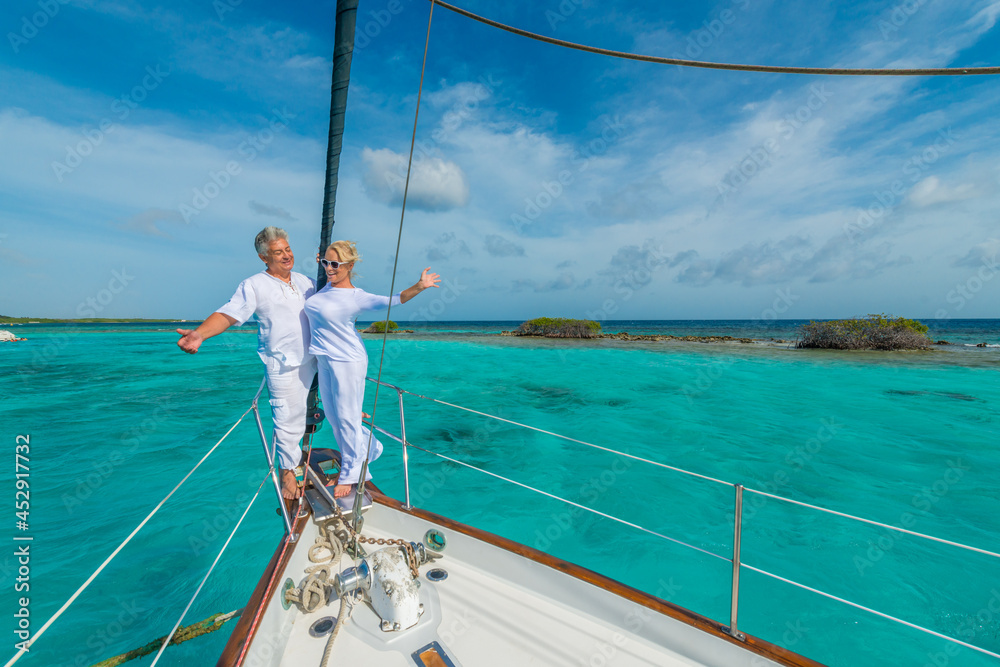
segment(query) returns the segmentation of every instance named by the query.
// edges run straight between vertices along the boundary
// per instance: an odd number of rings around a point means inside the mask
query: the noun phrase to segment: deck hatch
[[[453,662],[438,642],[434,641],[413,653],[412,657],[415,663],[419,667],[456,667],[455,663]]]

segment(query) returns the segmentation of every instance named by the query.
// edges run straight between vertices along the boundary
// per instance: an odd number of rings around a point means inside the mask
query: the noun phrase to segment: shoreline
[[[574,345],[582,347],[608,345],[628,347],[689,347],[692,343],[696,347],[764,349],[771,348],[799,349],[794,347],[799,339],[794,328],[781,323],[774,327],[764,328],[753,322],[733,321],[716,328],[710,321],[690,322],[662,321],[669,326],[643,326],[645,322],[623,321],[608,332],[585,338],[572,338]],[[500,327],[488,322],[421,322],[417,327],[389,331],[399,338],[418,340],[467,338],[484,342],[488,340],[507,341],[517,338],[532,339],[540,344],[544,340],[569,340],[563,337],[548,335],[522,335],[512,328],[513,322],[505,322]],[[175,327],[187,323],[179,320],[133,321],[126,322],[82,322],[13,324],[8,332],[19,338],[34,334],[34,338],[73,333],[172,333]],[[1000,348],[1000,319],[988,321],[990,326],[965,326],[930,332],[932,344],[922,351],[980,351],[985,353]],[[251,321],[244,325],[231,327],[230,333],[257,333],[257,326]],[[365,333],[363,327],[356,330],[365,339],[379,335]],[[631,333],[634,325],[642,333]],[[567,344],[551,343],[567,349]]]
[[[710,343],[735,342],[742,344],[749,344],[766,342],[779,344],[792,343],[793,341],[782,339],[758,339],[725,335],[713,335],[701,336],[689,335],[679,336],[668,334],[631,334],[627,332],[620,332],[612,334],[605,333],[584,337],[571,337],[554,335],[532,334],[523,334],[513,331],[502,331],[497,335],[507,337],[541,338],[573,340],[589,340],[606,339],[628,341],[673,341]]]
[[[0,321],[0,326],[9,326],[43,324],[116,324],[139,323],[200,323],[200,320],[166,319],[130,318],[122,319],[94,318],[73,319],[43,318],[33,319],[29,318],[8,318]]]
[[[757,348],[765,348],[837,353],[888,353],[892,352],[913,353],[935,352],[952,350],[989,349],[1000,348],[1000,344],[982,343],[975,344],[936,340],[924,348],[893,350],[861,349],[857,350],[848,350],[817,348],[796,348],[797,339],[778,338],[774,337],[756,338],[725,335],[682,335],[660,334],[632,334],[624,332],[597,334],[589,337],[572,337],[536,334],[522,334],[515,331],[502,331],[492,336],[506,338],[521,338],[547,340],[563,340],[581,342],[611,341],[634,342],[699,343],[709,346],[751,346]]]
[[[725,335],[683,335],[661,334],[631,334],[627,332],[605,333],[585,337],[536,334],[527,334],[506,330],[494,335],[502,337],[589,341],[596,340],[640,341],[653,342],[660,341],[710,343],[734,343],[748,345],[786,346],[790,349],[827,349],[825,348],[796,348],[797,340],[771,337],[765,338],[756,338]],[[999,348],[1000,344],[992,344],[984,342],[976,344],[962,343],[955,343],[942,339],[931,341],[927,347],[896,350],[838,350],[832,347],[830,351],[896,351],[909,352],[932,351],[938,348],[951,347]]]

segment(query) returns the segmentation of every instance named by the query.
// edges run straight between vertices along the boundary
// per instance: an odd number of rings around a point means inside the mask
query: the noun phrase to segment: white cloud
[[[913,186],[908,198],[909,202],[918,207],[927,207],[935,205],[960,201],[977,197],[981,194],[973,183],[964,183],[949,187],[942,184],[940,179],[936,176],[931,176],[922,180]]]
[[[469,184],[465,174],[459,164],[436,157],[425,157],[419,161],[414,160],[407,196],[407,207],[429,211],[445,211],[466,206],[469,200]],[[363,180],[366,192],[373,201],[392,206],[402,205],[406,179],[407,156],[385,148],[375,150],[365,146],[361,155],[364,168]]]
[[[184,224],[184,220],[181,214],[175,209],[170,210],[151,208],[140,212],[132,216],[118,227],[124,230],[129,231],[135,231],[153,236],[171,238],[161,227],[160,223]]]
[[[985,264],[991,264],[995,266],[1000,252],[1000,239],[991,238],[972,247],[965,256],[955,261],[952,266],[965,266],[975,268],[979,268]]]
[[[885,243],[869,248],[858,248],[851,245],[844,235],[836,235],[818,248],[805,238],[794,236],[775,242],[748,243],[713,260],[700,258],[694,253],[680,254],[675,263],[683,266],[676,278],[677,282],[700,286],[705,286],[715,281],[740,284],[746,287],[768,284],[786,284],[800,279],[815,283],[827,282],[841,278],[865,279],[877,276],[889,269],[912,264],[914,259],[894,253],[891,244]]]
[[[0,233],[0,257],[7,263],[16,264],[22,266],[29,266],[36,263],[36,262],[13,248],[3,244],[7,235]]]
[[[546,280],[520,279],[514,280],[510,289],[514,292],[518,292],[529,290],[539,293],[562,291],[568,290],[573,288],[580,289],[588,287],[591,281],[589,279],[583,283],[580,283],[572,272],[564,271],[554,278]]]
[[[0,177],[5,189],[16,190],[43,203],[50,223],[68,216],[77,229],[99,231],[109,226],[156,235],[165,236],[164,222],[172,224],[171,235],[187,236],[197,229],[199,234],[224,235],[234,228],[243,229],[247,225],[246,202],[252,199],[295,201],[298,209],[287,213],[294,218],[305,218],[320,207],[315,201],[322,199],[322,174],[304,167],[322,152],[318,142],[304,140],[287,130],[274,132],[271,141],[251,154],[238,152],[245,133],[235,133],[190,139],[179,127],[120,124],[95,144],[92,140],[85,156],[68,172],[54,170],[53,163],[67,164],[67,146],[76,151],[88,141],[81,131],[23,111],[5,110],[0,111],[0,152],[24,156],[18,162],[0,161]],[[195,189],[204,192],[207,185],[212,196],[205,207],[183,224],[181,204],[192,205]],[[226,165],[234,165],[235,174],[226,174]],[[82,209],[69,216],[67,209]]]
[[[939,297],[937,281],[951,262],[975,263],[995,247],[974,244],[995,234],[1000,133],[989,119],[1000,100],[987,79],[955,79],[940,87],[924,78],[826,79],[729,74],[657,67],[561,52],[579,80],[597,82],[601,96],[548,68],[533,70],[518,59],[489,61],[451,44],[425,94],[400,267],[414,278],[429,257],[441,274],[469,280],[468,295],[497,289],[496,305],[466,296],[463,313],[492,315],[572,301],[584,309],[605,299],[619,280],[639,280],[656,269],[656,282],[622,307],[632,316],[674,316],[674,305],[688,301],[690,314],[726,313],[723,308],[789,283],[859,303],[872,291],[896,289],[897,298]],[[244,5],[220,23],[212,10],[191,13],[184,6],[141,13],[133,0],[92,0],[86,5],[113,18],[142,18],[135,40],[149,40],[178,73],[59,183],[50,166],[84,138],[79,128],[107,115],[120,77],[94,75],[76,90],[59,85],[56,67],[25,87],[26,72],[13,69],[0,94],[28,111],[0,110],[0,151],[19,158],[0,165],[4,217],[24,227],[109,237],[109,243],[156,244],[159,254],[135,255],[158,269],[170,244],[228,259],[234,279],[249,246],[257,215],[312,222],[322,197],[329,63],[323,30],[292,21],[264,21]],[[968,49],[996,23],[1000,2],[979,0],[927,3],[885,39],[875,23],[893,7],[884,3],[848,19],[830,0],[801,8],[751,2],[701,54],[707,59],[854,66],[983,64],[964,61],[990,51]],[[366,289],[381,281],[386,236],[394,237],[403,185],[417,62],[407,56],[421,34],[412,42],[379,42],[357,59],[337,206],[337,235],[359,240],[372,261]],[[681,32],[667,12],[619,2],[618,7],[584,3],[559,34],[614,48],[661,53],[683,52],[704,25],[699,18]],[[267,118],[248,119],[244,111],[265,113],[289,99],[300,119],[249,162],[235,148]],[[188,226],[173,212],[234,158],[242,170]],[[904,186],[888,212],[851,244],[842,231],[898,179]],[[722,198],[717,186],[769,139],[779,144],[742,187]],[[903,169],[951,125],[959,140],[912,179]],[[303,239],[314,237],[314,222],[288,225],[301,259]],[[44,256],[45,239],[16,246],[27,256]],[[531,207],[538,213],[522,228],[511,223]],[[496,11],[517,17],[525,5],[512,2]],[[604,137],[616,115],[621,115],[621,131]],[[670,252],[652,257],[649,238]],[[722,7],[705,8],[703,20],[713,21]],[[514,281],[517,299],[502,297]],[[821,102],[811,86],[826,86]],[[921,270],[903,268],[916,257]],[[825,315],[823,302],[810,314]],[[808,120],[788,124],[801,112]]]
[[[313,70],[325,74],[329,66],[328,59],[318,56],[308,56],[296,54],[284,61],[283,66],[290,69]]]
[[[135,20],[146,16],[147,14],[145,10],[135,2],[128,0],[71,0],[70,4],[82,9],[88,10],[126,20]],[[66,4],[64,1],[59,4]]]
[[[449,259],[455,256],[461,256],[472,257],[473,255],[467,244],[463,239],[459,238],[455,232],[445,232],[437,237],[434,241],[432,245],[427,246],[425,250],[428,261],[435,262]]]
[[[995,26],[1000,15],[1000,2],[991,1],[966,22],[965,27],[971,30],[972,34],[979,35],[991,30]]]
[[[485,249],[492,257],[504,257],[525,256],[525,251],[523,245],[512,241],[500,235],[494,234],[490,234],[485,236]]]
[[[289,221],[293,221],[297,219],[289,213],[286,209],[276,206],[266,205],[252,200],[248,202],[249,207],[257,214],[276,218]]]

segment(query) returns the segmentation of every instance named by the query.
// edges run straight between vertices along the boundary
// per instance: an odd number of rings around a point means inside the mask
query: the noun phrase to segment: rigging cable
[[[626,458],[733,488],[735,483],[716,478],[628,453],[574,438],[552,431],[547,430],[414,392],[394,387],[400,391],[415,397],[547,435]],[[888,530],[921,538],[1000,559],[1000,553],[923,533],[816,505],[748,487],[744,487],[745,492],[804,507],[809,509],[876,526]],[[416,448],[429,454],[434,455],[540,493],[544,492],[483,470],[464,462],[451,459],[437,452],[420,447],[407,441],[407,446]],[[398,442],[402,442],[401,438],[383,429],[379,428],[382,433]],[[559,500],[570,502],[555,496],[551,496]]]
[[[415,144],[424,76],[426,67],[434,5],[437,0],[431,0],[431,8],[429,13],[427,31],[417,97],[415,114],[407,167],[395,256],[394,259],[389,302],[386,314],[378,371],[371,421],[374,427],[377,408],[377,402],[382,374],[392,303],[392,295],[394,291],[408,191],[411,176],[413,155]],[[357,484],[354,505],[353,527],[357,531],[360,521],[362,504],[369,460],[374,434],[373,430],[369,430],[369,439],[359,479]]]
[[[424,50],[411,144],[409,153],[399,229],[390,290],[390,302],[386,313],[373,408],[372,422],[373,426],[381,379],[391,311],[391,297],[394,291],[406,204],[412,168],[412,163],[430,36],[434,5],[439,5],[453,12],[492,27],[520,36],[546,43],[591,53],[625,59],[687,67],[739,71],[825,75],[860,76],[924,76],[1000,74],[1000,67],[939,68],[886,69],[832,68],[796,67],[735,64],[688,60],[631,53],[600,48],[545,36],[495,21],[440,0],[430,0],[431,5]],[[360,510],[366,481],[368,462],[374,433],[370,432],[367,449],[355,495],[354,507],[356,512],[353,520],[356,525],[360,520]]]
[[[852,76],[948,76],[1000,74],[1000,66],[956,68],[923,68],[901,69],[796,67],[719,63],[653,56],[605,49],[554,38],[518,28],[492,20],[439,0],[430,0],[432,5],[437,4],[446,9],[486,25],[538,41],[581,51],[624,59],[685,67],[752,72]]]
[[[27,640],[17,654],[6,663],[5,667],[9,667],[18,661],[47,629],[53,624],[105,568],[174,494],[221,444],[252,410],[251,405],[222,437],[198,462],[184,477],[156,506],[128,536],[104,561],[37,632]]]
[[[224,553],[256,500],[264,484],[268,480],[271,470],[263,478],[250,502],[212,563],[181,615],[168,635],[164,637],[163,642],[150,667],[154,667],[167,647],[171,642],[181,626],[182,622]]]
[[[889,620],[968,648],[983,654],[1000,659],[1000,654],[927,628],[890,615],[823,591],[777,575],[759,568],[741,562],[741,566],[763,575],[813,593]]]

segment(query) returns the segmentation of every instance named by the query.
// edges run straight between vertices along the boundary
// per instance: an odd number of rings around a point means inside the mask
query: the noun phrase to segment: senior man
[[[254,315],[258,322],[258,353],[265,365],[281,476],[282,494],[287,499],[296,499],[302,494],[294,472],[302,457],[299,443],[305,432],[308,393],[316,370],[316,360],[308,351],[310,336],[308,320],[304,313],[305,300],[315,292],[315,283],[311,278],[293,271],[294,259],[285,230],[268,225],[255,237],[255,249],[266,266],[264,270],[242,281],[230,301],[214,312],[196,330],[176,329],[181,336],[177,343],[184,352],[195,354],[204,340],[220,334],[234,324],[242,324]]]

